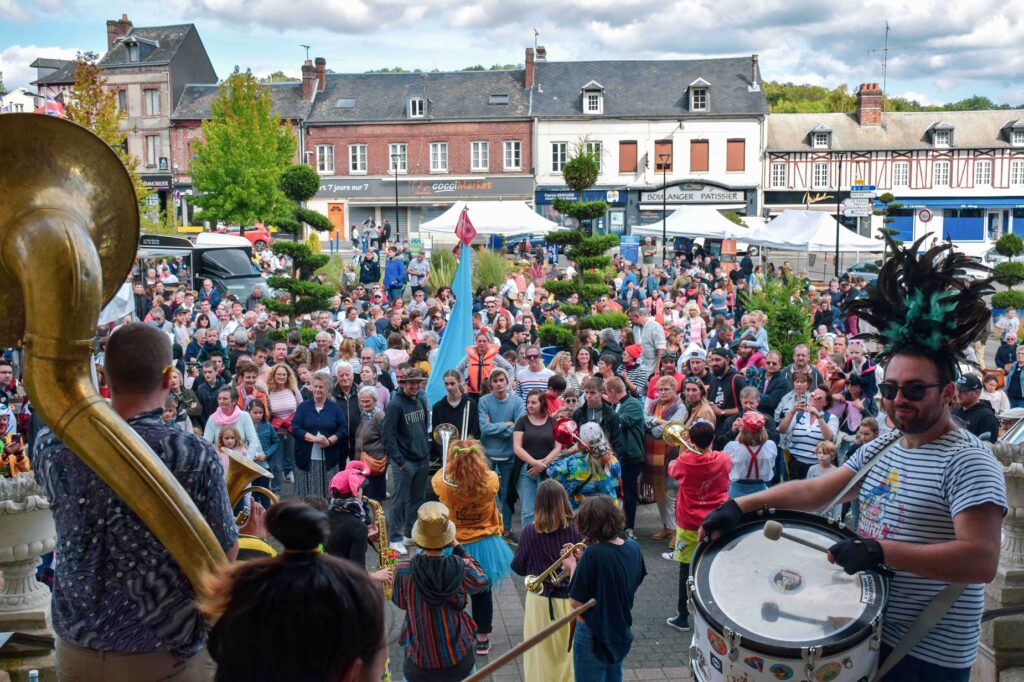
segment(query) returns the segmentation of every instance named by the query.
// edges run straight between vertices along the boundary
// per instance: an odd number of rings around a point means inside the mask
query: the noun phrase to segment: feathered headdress
[[[874,341],[881,345],[875,357],[883,361],[892,356],[904,352],[929,355],[955,369],[957,363],[966,363],[965,349],[985,332],[991,313],[982,297],[993,292],[991,277],[972,280],[966,276],[966,270],[989,271],[986,267],[955,251],[951,242],[940,243],[918,256],[918,250],[927,234],[907,248],[897,245],[886,235],[886,241],[893,254],[881,268],[876,284],[869,289],[866,297],[853,300],[843,307],[846,315],[856,315],[877,330],[860,334],[857,338]]]

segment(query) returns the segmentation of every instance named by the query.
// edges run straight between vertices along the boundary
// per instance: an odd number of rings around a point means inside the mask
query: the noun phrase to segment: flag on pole
[[[459,262],[452,285],[452,290],[456,300],[439,346],[437,357],[431,368],[431,372],[426,391],[427,398],[431,405],[444,397],[446,393],[443,380],[443,373],[456,367],[466,353],[466,348],[473,344],[472,310],[472,250],[468,246],[477,233],[470,220],[467,211],[463,209],[455,231],[462,245],[458,256]]]
[[[44,105],[36,109],[35,113],[61,117],[65,117],[65,109],[63,103],[54,98],[52,95],[47,95],[45,99]]]

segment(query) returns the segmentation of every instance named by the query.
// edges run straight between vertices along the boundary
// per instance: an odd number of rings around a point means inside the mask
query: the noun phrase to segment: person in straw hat
[[[475,665],[474,644],[476,625],[465,609],[470,596],[489,589],[490,583],[477,561],[459,544],[448,507],[439,502],[427,502],[420,506],[412,532],[413,541],[423,551],[400,562],[396,568],[392,602],[406,612],[400,640],[405,649],[403,672],[407,682],[457,682],[469,675]]]

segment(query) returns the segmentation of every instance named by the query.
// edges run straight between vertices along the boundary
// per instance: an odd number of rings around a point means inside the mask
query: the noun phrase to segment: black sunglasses
[[[530,360],[534,359],[538,359],[542,356],[538,355],[528,355],[527,354],[526,359]]]
[[[917,401],[923,398],[928,389],[943,386],[943,383],[911,383],[902,385],[892,382],[883,382],[878,385],[879,391],[883,398],[887,400],[891,400],[895,399],[898,393],[902,391],[904,398],[911,401]]]

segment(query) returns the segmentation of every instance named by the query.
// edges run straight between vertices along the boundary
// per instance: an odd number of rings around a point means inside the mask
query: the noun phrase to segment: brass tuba
[[[69,120],[35,114],[0,114],[0,275],[0,346],[14,346],[23,341],[25,387],[36,409],[55,434],[124,500],[168,550],[194,585],[226,560],[217,538],[177,479],[147,445],[99,395],[90,375],[93,339],[101,307],[115,295],[133,266],[139,235],[139,209],[132,181],[119,157],[103,140]]]
[[[274,478],[273,474],[260,465],[233,451],[228,451],[229,461],[226,477],[228,496],[232,507],[236,507],[242,500],[247,493],[256,492],[263,494],[270,499],[271,503],[278,502],[278,497],[273,492],[262,486],[254,486],[249,484],[254,480],[261,477]],[[250,512],[248,508],[239,513],[236,519],[236,525],[243,526],[248,520]]]
[[[449,478],[447,468],[447,458],[451,440],[458,437],[459,431],[457,427],[448,423],[436,426],[433,431],[433,440],[440,445],[442,452],[442,462],[441,466],[443,482],[450,487],[454,488],[458,488],[459,484]]]
[[[683,423],[678,421],[672,421],[662,425],[662,440],[668,445],[672,447],[681,447],[692,452],[697,453],[701,452],[689,441],[687,426]]]

